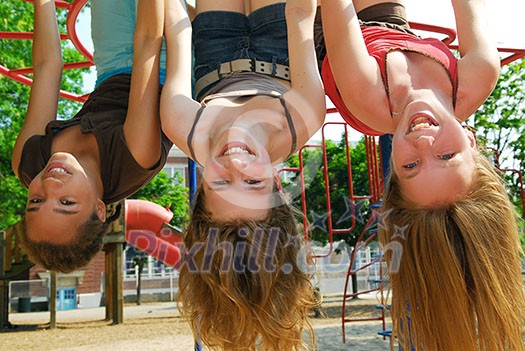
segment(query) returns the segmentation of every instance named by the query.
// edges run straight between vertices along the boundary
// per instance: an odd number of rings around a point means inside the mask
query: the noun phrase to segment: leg
[[[285,0],[248,0],[248,3],[251,5],[249,6],[250,10],[251,11],[246,13],[250,13],[259,9],[266,6],[271,5],[278,3],[284,3],[287,1]]]
[[[229,11],[236,12],[245,13],[245,9],[244,0],[196,0],[196,10],[197,14],[208,11]]]

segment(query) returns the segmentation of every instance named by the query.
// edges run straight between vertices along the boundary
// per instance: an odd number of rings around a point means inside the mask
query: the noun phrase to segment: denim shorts
[[[225,11],[209,11],[198,14],[192,24],[193,29],[194,63],[194,76],[195,82],[206,74],[219,68],[220,64],[242,58],[247,58],[285,65],[289,65],[287,30],[285,16],[285,3],[277,3],[258,9],[247,16],[241,13]]]
[[[91,0],[91,32],[94,48],[94,59],[97,72],[97,79],[96,86],[109,77],[122,73],[131,73],[133,61],[133,53],[134,31],[136,20],[137,0]],[[163,84],[165,76],[166,58],[166,47],[164,41],[161,50],[161,83]]]

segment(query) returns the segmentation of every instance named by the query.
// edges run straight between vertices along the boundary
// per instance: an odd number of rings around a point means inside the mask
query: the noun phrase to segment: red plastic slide
[[[149,201],[141,200],[126,200],[125,213],[126,232],[125,237],[128,244],[144,252],[171,267],[178,268],[180,261],[180,248],[177,246],[182,240],[180,233],[174,230],[175,228],[167,226],[174,214],[168,209]]]

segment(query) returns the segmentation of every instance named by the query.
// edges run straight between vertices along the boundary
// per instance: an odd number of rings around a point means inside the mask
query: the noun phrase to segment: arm
[[[323,124],[326,112],[325,96],[323,87],[317,66],[313,35],[313,27],[316,9],[316,0],[288,0],[286,6],[286,16],[288,36],[288,46],[291,83],[291,90],[285,94],[286,99],[297,111],[304,123],[296,123],[299,147],[303,145]]]
[[[490,94],[496,85],[499,75],[500,62],[497,48],[490,38],[489,26],[488,26],[484,0],[452,0],[455,15],[458,34],[459,48],[461,58],[458,63],[458,78],[459,84],[456,111],[458,118],[464,120],[474,113]]]
[[[56,18],[54,0],[34,0],[34,35],[32,57],[34,72],[27,112],[22,127],[15,144],[12,156],[12,166],[14,173],[18,176],[18,169],[24,144],[33,135],[45,133],[45,128],[48,123],[56,119],[57,110],[63,66],[60,40]]]
[[[191,58],[191,24],[185,9],[184,0],[171,1],[167,0],[165,6],[165,34],[167,45],[167,61],[166,84],[162,91],[161,104],[161,122],[163,131],[184,153],[189,154],[189,149],[187,143],[187,137],[193,124],[194,118],[200,106],[201,105],[192,99],[191,82],[192,65]]]
[[[380,131],[385,129],[385,122],[390,122],[390,112],[387,98],[379,67],[374,58],[370,56],[363,38],[355,9],[352,0],[322,0],[322,10],[323,26],[328,56],[332,71],[340,94],[349,110],[359,119],[371,127]]]
[[[123,128],[124,135],[129,149],[136,161],[144,168],[151,168],[159,161],[161,142],[159,112],[159,82],[160,48],[162,43],[164,10],[164,0],[139,0],[137,11],[137,19],[134,34],[134,51],[128,110]]]

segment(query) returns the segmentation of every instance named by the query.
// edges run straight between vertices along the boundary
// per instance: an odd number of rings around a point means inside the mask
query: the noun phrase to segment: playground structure
[[[105,268],[104,282],[106,297],[106,319],[118,324],[123,323],[122,264],[123,245],[126,241],[130,245],[146,253],[168,266],[175,267],[179,264],[180,254],[177,244],[181,242],[181,233],[179,229],[170,225],[169,222],[174,215],[171,211],[151,202],[142,200],[125,200],[107,206],[108,218],[113,217],[104,238]],[[0,247],[0,326],[10,326],[8,317],[9,305],[8,282],[30,268],[34,266],[21,251],[16,233],[20,229],[18,224],[1,233]],[[55,307],[56,300],[50,297],[51,327],[56,326]],[[56,296],[56,275],[52,273],[50,277],[50,296]]]
[[[171,218],[167,210],[142,203],[119,202],[108,209],[110,215],[117,215],[118,219],[112,222],[105,240],[105,254],[106,318],[117,324],[123,322],[122,295],[122,243],[127,242],[171,266],[177,266],[180,253],[176,245],[180,240],[178,229],[166,225]],[[330,185],[328,175],[330,164],[326,151],[326,128],[332,125],[338,125],[344,129],[349,188],[349,197],[353,212],[355,201],[368,200],[374,208],[379,207],[382,192],[383,180],[388,171],[390,149],[388,135],[378,138],[365,135],[369,190],[368,194],[354,194],[352,185],[351,150],[349,143],[349,127],[344,123],[329,122],[323,126],[321,144],[306,144],[299,152],[299,166],[295,168],[285,168],[280,171],[297,172],[300,180],[305,237],[308,238],[309,228],[306,218],[309,210],[305,195],[306,187],[304,176],[305,169],[303,155],[306,150],[318,148],[322,150],[326,197],[327,232],[330,249],[328,254],[332,253],[334,239],[338,235],[351,232],[356,228],[355,220],[356,216],[352,216],[352,225],[347,228],[337,228],[332,218]],[[18,246],[16,233],[17,227],[15,226],[2,233],[0,240],[0,326],[8,322],[7,281],[33,265],[25,259]],[[389,335],[385,332],[386,302],[383,293],[385,286],[385,279],[378,280],[377,288],[356,293],[347,291],[351,277],[368,266],[355,267],[356,253],[376,239],[376,216],[374,212],[360,236],[352,254],[346,277],[345,291],[343,296],[342,319],[343,343],[346,337],[346,324],[357,320],[345,318],[347,301],[363,293],[377,292],[380,297],[379,315],[368,320],[382,321],[382,335]],[[68,32],[61,35],[61,40],[69,40],[72,44],[86,59],[81,62],[66,63],[64,69],[78,69],[93,66],[93,57],[78,38],[75,26],[78,16],[88,0],[75,0],[71,2],[55,0],[57,8],[68,10],[66,26]],[[457,35],[453,29],[419,23],[410,23],[414,29],[432,33],[443,38],[443,42],[453,49],[458,48],[454,43]],[[31,85],[32,68],[10,68],[0,65],[0,74],[26,85]],[[498,49],[502,55],[501,65],[503,66],[525,56],[525,49],[517,49],[501,47]],[[21,40],[32,40],[34,34],[30,32],[19,33],[0,31],[0,39]],[[516,174],[521,186],[521,199],[525,206],[525,193],[521,172],[511,169],[502,169],[495,163],[501,171]],[[62,91],[61,97],[79,102],[85,102],[88,96]],[[382,268],[382,258],[378,257],[369,264],[379,263]],[[337,109],[331,108],[326,113],[337,113]],[[190,181],[195,184],[194,176]]]

